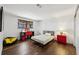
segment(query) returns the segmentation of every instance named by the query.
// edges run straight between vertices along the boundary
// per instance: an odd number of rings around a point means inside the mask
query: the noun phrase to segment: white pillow
[[[45,35],[52,35],[49,33],[45,33]]]

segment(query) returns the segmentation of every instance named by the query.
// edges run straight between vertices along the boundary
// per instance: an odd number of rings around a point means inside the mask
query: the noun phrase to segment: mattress
[[[48,35],[37,35],[39,36],[35,36],[31,37],[31,39],[40,43],[44,45],[48,43],[49,42],[54,39],[54,36]]]

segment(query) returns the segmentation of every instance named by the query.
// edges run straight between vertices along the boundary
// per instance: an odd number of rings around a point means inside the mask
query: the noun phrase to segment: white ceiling
[[[74,13],[75,9],[77,5],[71,4],[41,4],[42,7],[40,8],[35,5],[37,4],[10,4],[12,5],[8,4],[3,5],[4,7],[4,11],[14,14],[18,16],[29,18],[39,20],[46,19],[55,18],[59,18],[67,16],[66,17],[68,16],[71,17],[75,14]]]

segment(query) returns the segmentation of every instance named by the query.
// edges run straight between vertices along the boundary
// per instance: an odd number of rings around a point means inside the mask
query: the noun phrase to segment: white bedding
[[[31,39],[40,43],[44,45],[48,43],[49,42],[54,39],[54,36],[48,35],[37,35],[39,36],[35,36],[31,37]]]

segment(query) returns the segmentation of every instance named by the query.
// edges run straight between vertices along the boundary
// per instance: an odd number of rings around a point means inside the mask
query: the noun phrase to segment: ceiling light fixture
[[[39,4],[35,5],[40,8],[43,7]]]

